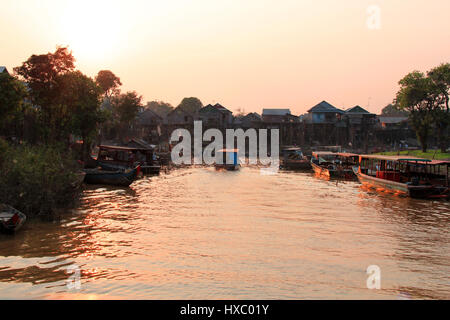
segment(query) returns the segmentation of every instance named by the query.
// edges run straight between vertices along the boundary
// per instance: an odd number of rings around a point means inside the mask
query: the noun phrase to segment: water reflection
[[[148,177],[134,183],[127,189],[90,186],[86,188],[79,208],[64,215],[64,219],[53,223],[29,221],[21,232],[12,237],[0,236],[0,298],[17,298],[26,291],[36,298],[99,298],[103,297],[126,298],[270,298],[381,298],[396,299],[399,295],[413,298],[450,298],[448,276],[450,269],[449,230],[450,202],[417,200],[368,192],[356,182],[317,180],[312,173],[281,172],[276,175],[261,175],[258,168],[243,167],[239,172],[222,172],[209,168],[180,169],[157,177]],[[372,264],[378,264],[382,271],[382,290],[367,290],[365,269]],[[69,276],[65,268],[75,264],[81,268],[82,289],[76,292],[66,289],[66,281]]]

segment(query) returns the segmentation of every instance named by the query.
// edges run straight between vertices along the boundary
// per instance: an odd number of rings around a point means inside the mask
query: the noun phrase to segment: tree
[[[450,125],[449,95],[450,87],[450,64],[446,63],[434,68],[428,72],[428,76],[431,80],[436,88],[436,99],[440,105],[437,106],[433,114],[434,116],[434,121],[435,125],[436,125],[440,148],[442,152],[446,152],[448,145],[448,134],[447,129]]]
[[[117,94],[121,93],[119,88],[122,84],[119,77],[118,77],[112,72],[108,70],[103,70],[99,71],[95,79],[97,85],[101,88],[103,93],[105,97],[110,98],[113,94]]]
[[[408,111],[398,109],[395,105],[391,104],[388,104],[387,106],[382,109],[381,114],[387,116],[407,116],[409,115]]]
[[[168,113],[174,109],[174,107],[169,103],[168,103],[161,101],[150,101],[152,102],[148,102],[145,108],[151,110],[160,116],[163,117],[167,116]]]
[[[13,69],[27,84],[30,90],[30,99],[33,105],[38,106],[40,111],[40,117],[43,140],[57,140],[61,138],[61,124],[65,124],[61,117],[64,112],[63,107],[58,102],[60,95],[58,88],[57,80],[60,76],[73,71],[75,67],[74,65],[75,59],[72,54],[66,47],[57,47],[56,52],[38,55],[33,55],[19,67]]]
[[[118,95],[113,97],[112,102],[114,116],[117,122],[120,129],[120,133],[124,134],[128,134],[139,112],[142,107],[142,96],[140,96],[134,91]]]
[[[24,84],[16,79],[16,78],[6,73],[0,73],[0,133],[6,134],[9,125],[14,122],[19,123],[18,118],[23,115],[24,108],[26,104],[25,99],[27,96],[27,90]],[[1,132],[1,131],[5,130],[5,132]]]
[[[70,132],[81,137],[83,141],[81,153],[81,159],[86,160],[89,154],[91,142],[97,132],[98,124],[104,120],[103,114],[100,109],[102,90],[92,79],[83,74],[79,71],[75,71],[61,76],[58,80],[61,97],[60,103],[66,107],[69,115],[68,128]]]
[[[203,106],[202,102],[197,98],[195,97],[190,97],[188,98],[184,98],[178,106],[179,107],[191,113],[195,113],[200,110]]]
[[[430,133],[434,118],[433,112],[440,103],[437,97],[437,88],[429,77],[425,77],[424,73],[417,71],[413,71],[399,81],[400,89],[397,93],[395,101],[395,105],[400,109],[409,111],[409,115],[410,121],[422,146],[422,151],[426,152],[427,148],[428,138]]]

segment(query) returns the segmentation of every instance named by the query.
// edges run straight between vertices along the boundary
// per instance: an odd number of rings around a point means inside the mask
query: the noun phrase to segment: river
[[[258,168],[245,167],[236,172],[216,171],[212,168],[185,168],[138,180],[126,189],[87,185],[78,209],[65,213],[61,220],[53,222],[31,220],[14,236],[0,235],[0,299],[53,299],[450,299],[450,202],[417,200],[372,192],[354,181],[340,182],[318,179],[311,173],[282,172],[272,175],[263,174]],[[377,265],[380,271],[380,289],[367,289],[367,267]],[[76,278],[79,269],[80,279]]]

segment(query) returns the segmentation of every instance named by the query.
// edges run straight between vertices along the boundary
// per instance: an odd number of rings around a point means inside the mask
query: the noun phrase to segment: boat
[[[281,149],[280,169],[293,170],[307,170],[311,169],[311,163],[303,154],[301,148],[297,147],[286,147]]]
[[[4,204],[0,204],[0,233],[14,233],[22,227],[26,220],[26,215],[12,207],[8,205]]]
[[[99,168],[91,169],[84,169],[85,174],[86,173],[85,177],[84,182],[88,184],[103,184],[121,186],[128,186],[136,179],[139,166],[133,169],[129,168],[124,170],[107,170]]]
[[[428,199],[447,199],[450,197],[449,180],[449,173],[450,161],[432,160],[406,156],[365,155],[360,155],[358,168],[354,171],[362,185],[364,185],[370,188],[374,188],[380,191],[388,192],[413,198]]]
[[[333,152],[325,151],[317,151],[313,152],[312,151],[311,165],[316,175],[322,177],[330,179],[331,178],[338,178],[338,170],[335,162],[338,158],[338,154]]]
[[[239,160],[238,157],[238,149],[223,149],[218,151],[222,160],[221,163],[216,163],[214,167],[218,170],[223,169],[230,171],[234,171],[239,170],[240,166]]]
[[[156,175],[160,173],[160,169],[161,167],[156,158],[156,155],[153,148],[147,147],[133,147],[123,146],[101,145],[100,144],[97,159],[97,163],[102,169],[110,171],[115,171],[119,170],[123,171],[127,169],[136,167],[139,164],[141,173],[146,174]]]
[[[359,164],[359,154],[351,153],[340,152],[336,154],[338,159],[336,162],[338,174],[339,177],[348,180],[357,180],[357,176],[354,172],[354,168],[357,168]]]

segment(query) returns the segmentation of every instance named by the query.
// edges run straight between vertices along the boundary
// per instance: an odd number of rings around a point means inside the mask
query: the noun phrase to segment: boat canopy
[[[100,144],[99,149],[108,150],[127,151],[152,151],[152,149],[148,148],[129,147],[125,146],[119,146],[105,145],[101,145]]]
[[[240,150],[236,149],[222,149],[217,152],[230,153],[236,153]]]
[[[335,156],[339,154],[337,153],[326,151],[314,151],[316,152],[312,152],[312,155],[316,157],[325,156]]]
[[[444,160],[430,160],[428,161],[424,161],[426,162],[420,161],[414,161],[414,163],[428,165],[445,165],[450,166],[450,161]]]
[[[382,155],[369,154],[371,155],[360,155],[361,158],[370,159],[382,160],[391,161],[395,161],[414,162],[429,162],[433,161],[429,159],[420,158],[409,156],[402,155],[398,156]]]
[[[337,153],[337,155],[344,157],[357,157],[361,156],[359,154],[351,153]]]
[[[282,151],[301,151],[301,148],[297,147],[286,147],[282,148]]]

